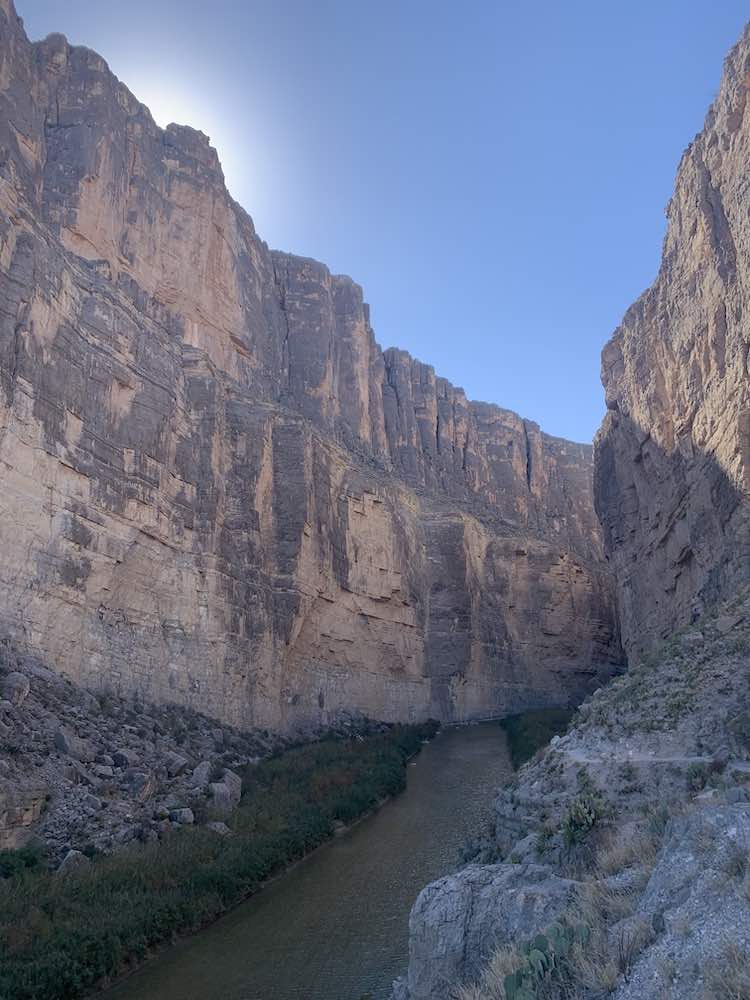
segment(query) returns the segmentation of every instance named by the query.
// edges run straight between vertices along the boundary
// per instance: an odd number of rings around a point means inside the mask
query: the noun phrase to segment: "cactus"
[[[539,934],[523,948],[522,952],[525,962],[518,970],[504,977],[503,983],[506,1000],[538,1000],[538,987],[545,983],[562,980],[565,974],[567,958],[575,945],[586,946],[590,936],[590,929],[584,925],[571,926],[555,923],[550,926],[544,934]]]
[[[603,813],[603,806],[601,801],[598,797],[587,794],[581,794],[576,797],[571,804],[563,824],[564,837],[568,846],[578,843],[584,839],[599,820]]]

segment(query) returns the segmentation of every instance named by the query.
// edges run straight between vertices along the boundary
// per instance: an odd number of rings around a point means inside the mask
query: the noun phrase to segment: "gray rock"
[[[731,758],[731,754],[729,748],[724,746],[718,748],[712,756],[711,765],[713,770],[721,772],[726,768]]]
[[[559,917],[569,903],[576,883],[558,876],[549,868],[536,865],[501,864],[488,866],[471,865],[426,887],[415,901],[409,920],[409,965],[407,981],[410,1000],[446,1000],[446,987],[478,975],[484,962],[499,944],[525,941]]]
[[[69,780],[87,785],[95,789],[99,788],[101,784],[101,780],[76,759],[71,759],[67,764],[65,772]]]
[[[624,983],[613,994],[614,1000],[701,1000],[712,994],[702,974],[720,960],[729,941],[743,953],[750,951],[750,900],[743,884],[750,850],[750,808],[745,804],[734,805],[710,805],[693,811],[673,821],[635,915],[655,929],[658,934],[652,945],[643,952]]]
[[[222,782],[216,782],[209,784],[208,790],[211,800],[211,805],[214,810],[221,814],[227,814],[231,813],[236,804],[233,796],[228,786]]]
[[[171,750],[166,756],[164,762],[169,777],[175,777],[179,775],[184,771],[188,764],[187,758]]]
[[[210,778],[213,768],[212,762],[208,760],[204,760],[196,766],[192,773],[190,780],[191,787],[204,788],[209,784]]]
[[[240,800],[242,792],[242,778],[230,769],[225,768],[222,777],[222,783],[229,788],[230,794],[234,803],[238,804]]]
[[[57,870],[57,874],[62,875],[67,874],[80,869],[89,865],[89,859],[80,851],[71,849],[66,853]]]
[[[744,614],[740,614],[738,615],[723,615],[716,619],[715,626],[723,636],[731,631],[745,620]]]
[[[405,977],[401,977],[393,982],[392,987],[392,991],[390,1000],[410,1000],[408,985]]]
[[[153,774],[142,772],[136,772],[130,777],[129,784],[129,793],[140,802],[144,802],[155,793],[157,785],[155,777]]]
[[[139,760],[138,754],[131,750],[117,750],[112,755],[114,765],[123,769],[132,767],[137,765]]]
[[[195,819],[193,811],[189,808],[174,809],[170,814],[170,818],[172,822],[181,825],[190,825],[194,823]]]
[[[30,691],[30,682],[26,675],[16,671],[12,671],[3,678],[0,682],[0,696],[15,706],[20,706],[26,699]]]
[[[59,727],[54,734],[54,745],[61,752],[71,757],[75,760],[86,763],[93,761],[96,757],[96,753],[88,742],[76,736],[64,727]]]
[[[232,835],[231,829],[224,823],[220,821],[210,821],[205,824],[206,828],[216,833],[221,836],[228,836]]]

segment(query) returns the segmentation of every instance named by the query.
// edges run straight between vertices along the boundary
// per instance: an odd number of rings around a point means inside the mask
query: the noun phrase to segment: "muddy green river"
[[[415,897],[426,883],[455,869],[461,845],[476,833],[491,804],[493,791],[511,772],[505,734],[495,722],[475,726],[443,730],[408,767],[407,790],[352,830],[328,844],[208,928],[170,948],[101,996],[101,1000],[358,1000],[366,994],[376,1000],[389,997],[392,980],[405,971],[408,953],[408,915]]]

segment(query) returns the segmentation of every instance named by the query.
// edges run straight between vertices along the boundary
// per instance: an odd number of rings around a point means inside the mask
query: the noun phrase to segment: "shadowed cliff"
[[[596,442],[596,505],[604,527],[605,546],[617,579],[620,617],[626,649],[640,653],[714,602],[730,595],[750,576],[750,344],[747,313],[749,219],[747,205],[747,164],[750,157],[750,118],[747,108],[750,85],[750,28],[726,59],[720,92],[708,114],[704,128],[683,155],[668,211],[668,227],[660,270],[654,285],[631,307],[602,354],[602,376],[609,410]]]

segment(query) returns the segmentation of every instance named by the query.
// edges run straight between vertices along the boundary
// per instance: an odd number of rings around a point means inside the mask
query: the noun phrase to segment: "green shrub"
[[[42,868],[46,859],[45,852],[41,846],[34,845],[15,850],[0,850],[0,878],[9,878],[27,871],[38,870]]]
[[[500,724],[506,733],[513,766],[517,768],[530,759],[540,749],[548,744],[553,736],[563,734],[567,730],[573,715],[573,710],[562,708],[552,708],[506,717]]]
[[[689,791],[696,793],[704,789],[708,780],[709,770],[705,764],[698,762],[694,762],[689,767],[687,771],[687,782]]]
[[[563,832],[566,845],[570,847],[583,841],[604,815],[604,806],[601,799],[591,793],[584,793],[578,795],[571,803],[563,822]]]

